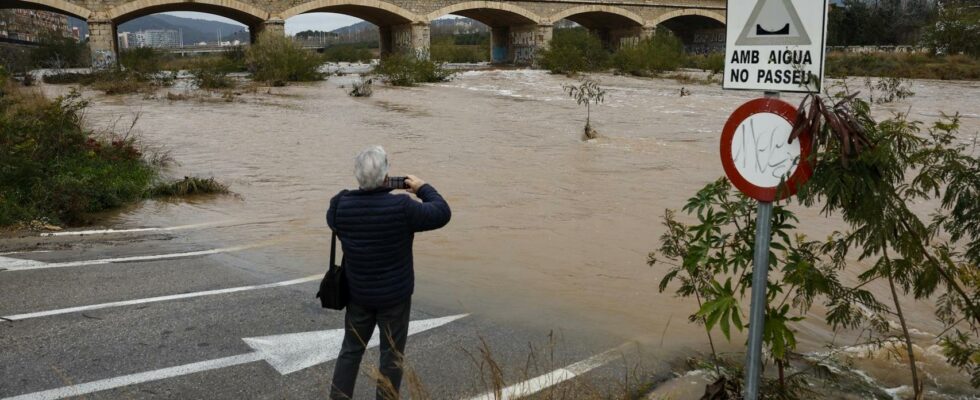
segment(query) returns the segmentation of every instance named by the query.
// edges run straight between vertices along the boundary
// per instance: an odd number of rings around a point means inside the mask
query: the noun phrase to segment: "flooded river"
[[[416,238],[417,300],[468,309],[508,323],[557,325],[566,329],[644,341],[653,356],[676,360],[706,349],[704,331],[686,320],[696,309],[694,302],[657,291],[665,266],[647,267],[646,254],[657,247],[665,208],[677,209],[700,187],[724,174],[718,156],[718,133],[731,110],[759,93],[723,91],[718,87],[672,81],[600,75],[602,85],[609,90],[605,104],[593,107],[593,124],[603,137],[591,142],[580,141],[586,111],[562,93],[562,86],[574,80],[536,70],[466,71],[449,83],[409,88],[376,87],[372,98],[351,98],[341,86],[350,86],[351,77],[331,77],[328,81],[245,93],[230,102],[107,97],[86,92],[94,101],[86,116],[91,126],[125,128],[138,115],[136,130],[148,146],[166,149],[177,163],[169,172],[174,175],[213,175],[241,196],[177,203],[150,201],[113,216],[105,224],[114,227],[172,226],[216,221],[224,227],[188,234],[189,240],[207,247],[261,244],[261,259],[250,258],[243,268],[270,275],[306,276],[324,270],[330,242],[323,215],[329,198],[342,189],[356,186],[352,174],[353,155],[369,145],[382,144],[389,152],[392,175],[415,174],[439,188],[454,209],[449,227]],[[941,113],[961,112],[963,141],[972,141],[980,128],[980,83],[916,81],[913,98],[883,108],[880,114],[909,110],[917,120],[934,121]],[[908,303],[911,326],[924,333],[915,338],[926,353],[927,386],[954,398],[974,396],[964,375],[942,365],[932,334],[940,330],[929,305]],[[862,352],[856,364],[883,388],[895,388],[909,382],[906,366],[881,357],[868,361]],[[798,327],[802,351],[818,352],[835,337],[816,313]],[[816,239],[844,226],[841,220],[793,205],[802,218],[801,229]],[[735,337],[721,349],[734,352],[742,348],[743,337]],[[682,86],[692,94],[681,98]]]

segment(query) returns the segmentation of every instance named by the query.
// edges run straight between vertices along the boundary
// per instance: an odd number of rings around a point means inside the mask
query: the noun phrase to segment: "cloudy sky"
[[[296,16],[287,20],[285,26],[287,33],[292,34],[306,30],[315,30],[328,31],[350,25],[361,21],[360,19],[340,14],[326,13],[310,13]],[[188,18],[211,20],[219,21],[238,25],[242,24],[232,20],[211,14],[192,12],[168,12],[167,14]]]

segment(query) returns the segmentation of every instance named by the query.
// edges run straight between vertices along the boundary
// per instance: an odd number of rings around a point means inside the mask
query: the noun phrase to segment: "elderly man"
[[[354,174],[359,184],[360,189],[339,194],[332,199],[327,213],[327,223],[337,234],[341,242],[350,294],[350,302],[346,308],[345,325],[347,329],[335,367],[330,399],[352,399],[359,366],[367,342],[372,336],[376,324],[380,329],[380,373],[387,382],[378,382],[377,399],[388,398],[383,394],[391,389],[397,394],[402,376],[399,363],[406,344],[414,280],[412,245],[415,233],[440,228],[449,222],[451,214],[448,204],[431,185],[412,175],[406,176],[407,191],[416,195],[422,202],[415,201],[407,194],[392,194],[392,188],[387,186],[388,160],[383,147],[375,146],[362,151],[355,159]]]

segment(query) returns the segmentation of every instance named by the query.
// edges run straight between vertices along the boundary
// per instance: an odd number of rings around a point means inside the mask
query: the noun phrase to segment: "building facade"
[[[65,37],[73,37],[70,29],[67,16],[53,12],[25,9],[2,9],[0,13],[0,39],[5,39],[24,42],[37,43],[46,35],[53,33]]]
[[[119,49],[147,47],[152,48],[175,48],[182,47],[182,32],[175,30],[152,29],[150,30],[143,30],[135,32],[120,32],[117,37]]]

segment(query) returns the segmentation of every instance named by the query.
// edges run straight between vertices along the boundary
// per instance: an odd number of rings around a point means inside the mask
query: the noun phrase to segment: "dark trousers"
[[[345,323],[346,329],[342,346],[335,367],[330,395],[330,399],[352,399],[360,363],[368,342],[372,336],[376,325],[380,328],[380,374],[387,382],[379,382],[375,397],[379,400],[391,399],[393,395],[383,389],[389,382],[394,391],[396,400],[402,377],[401,358],[404,353],[407,339],[411,301],[408,300],[395,306],[384,308],[369,308],[350,303],[346,309]]]

